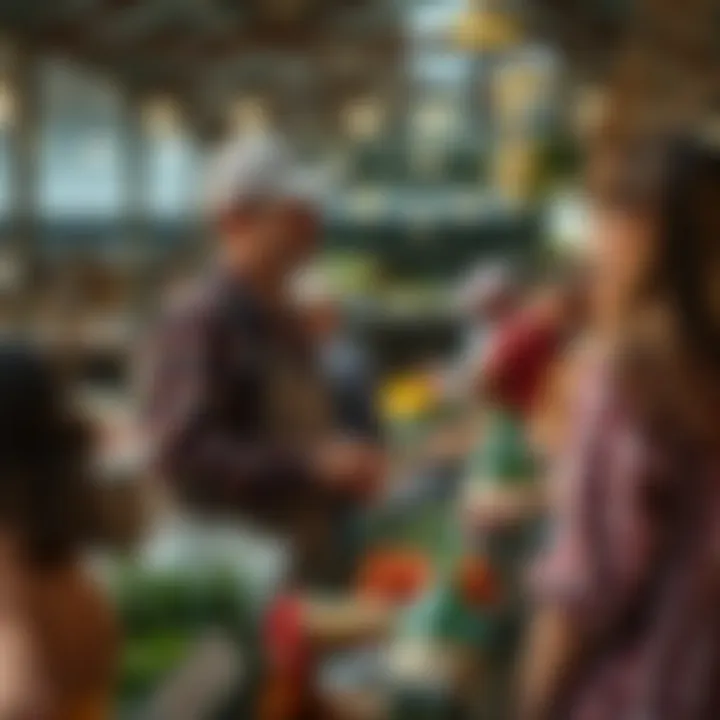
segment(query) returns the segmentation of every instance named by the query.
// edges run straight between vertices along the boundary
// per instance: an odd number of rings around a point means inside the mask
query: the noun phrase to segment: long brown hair
[[[717,422],[720,417],[720,149],[696,134],[648,135],[635,137],[605,137],[602,151],[612,156],[613,172],[603,188],[595,188],[596,192],[606,194],[605,200],[652,213],[657,227],[655,256],[634,296],[628,299],[624,322],[618,330],[618,354],[631,379],[628,386],[643,408],[655,417],[673,418],[676,429],[692,430],[717,440]]]

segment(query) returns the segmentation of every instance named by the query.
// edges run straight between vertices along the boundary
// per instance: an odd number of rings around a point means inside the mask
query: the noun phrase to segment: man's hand
[[[516,487],[504,487],[483,489],[479,492],[469,493],[463,504],[463,522],[469,533],[482,533],[504,528],[516,526],[524,522],[541,516],[546,506],[546,500],[543,486],[533,484]]]
[[[328,488],[359,499],[368,499],[374,497],[386,473],[386,458],[384,452],[370,443],[346,440],[339,440],[323,445],[316,453],[314,459],[315,470],[322,484]]]

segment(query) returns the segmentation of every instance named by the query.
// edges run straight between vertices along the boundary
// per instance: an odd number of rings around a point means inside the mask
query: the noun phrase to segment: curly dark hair
[[[21,548],[31,562],[44,565],[61,563],[74,555],[90,536],[92,512],[91,485],[89,477],[90,439],[88,428],[73,411],[63,377],[48,358],[27,345],[18,343],[0,344],[0,524],[19,541]]]

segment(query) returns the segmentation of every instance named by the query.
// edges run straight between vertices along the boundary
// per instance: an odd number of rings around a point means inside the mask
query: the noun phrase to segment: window
[[[167,135],[150,135],[145,141],[148,148],[148,210],[153,221],[169,221],[183,219],[198,209],[198,189],[195,185],[199,162],[198,152],[187,136],[180,131]]]
[[[41,122],[39,164],[39,210],[42,218],[49,221],[70,220],[80,221],[118,219],[124,208],[122,123],[123,114],[121,93],[110,83],[68,63],[49,59],[41,64],[40,106],[42,115]]]

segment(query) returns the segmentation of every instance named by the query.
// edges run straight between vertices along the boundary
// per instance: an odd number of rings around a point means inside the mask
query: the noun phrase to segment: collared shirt
[[[310,496],[314,484],[307,457],[311,434],[324,422],[318,418],[311,420],[310,379],[315,377],[310,355],[291,317],[265,310],[243,284],[215,272],[172,303],[163,316],[151,341],[145,370],[146,428],[157,470],[170,483],[177,494],[193,505],[232,512],[273,513]]]

